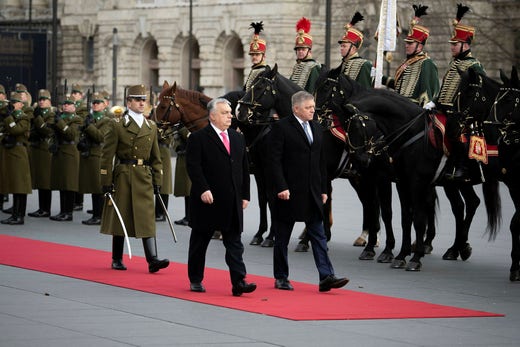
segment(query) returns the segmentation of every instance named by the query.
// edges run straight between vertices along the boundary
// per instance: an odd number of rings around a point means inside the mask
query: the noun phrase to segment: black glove
[[[113,193],[114,191],[114,185],[112,184],[110,185],[106,185],[102,186],[102,190],[104,194],[109,193]]]
[[[153,185],[154,194],[160,194],[160,192],[161,186],[159,185]]]

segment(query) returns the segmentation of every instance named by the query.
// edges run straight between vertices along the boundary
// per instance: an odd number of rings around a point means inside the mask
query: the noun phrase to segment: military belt
[[[120,164],[124,164],[140,166],[148,166],[150,165],[149,161],[142,159],[120,159],[119,162]]]
[[[75,141],[62,141],[61,144],[68,145],[74,145],[75,143]]]

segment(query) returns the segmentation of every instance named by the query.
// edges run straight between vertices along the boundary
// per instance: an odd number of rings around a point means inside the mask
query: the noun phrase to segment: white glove
[[[429,102],[424,105],[423,104],[423,109],[430,110],[432,110],[436,108],[436,106],[434,102],[433,101],[429,101]]]

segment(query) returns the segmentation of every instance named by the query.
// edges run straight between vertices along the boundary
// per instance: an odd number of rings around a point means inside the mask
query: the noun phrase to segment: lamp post
[[[112,42],[113,46],[112,69],[112,93],[113,105],[117,105],[117,55],[119,43],[118,32],[117,28],[113,28],[113,38]]]

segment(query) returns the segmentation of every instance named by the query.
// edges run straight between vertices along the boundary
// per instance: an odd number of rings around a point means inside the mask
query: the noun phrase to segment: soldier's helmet
[[[250,24],[250,28],[254,29],[254,33],[251,40],[249,50],[249,55],[258,53],[265,54],[266,50],[266,41],[260,37],[260,32],[264,31],[263,30],[263,23],[262,21],[260,22],[254,22]]]
[[[309,33],[311,28],[311,21],[303,16],[296,24],[296,32],[297,32],[295,45],[294,49],[301,48],[307,48],[312,49],[312,45],[313,41],[312,37]]]
[[[403,40],[406,42],[416,42],[420,43],[424,45],[429,36],[429,30],[427,27],[418,24],[422,16],[427,15],[426,11],[428,8],[428,6],[417,5],[413,5],[414,11],[414,17],[411,21],[410,26],[410,30],[408,36]]]
[[[464,25],[460,24],[462,17],[469,11],[469,7],[465,6],[461,4],[457,4],[457,13],[456,17],[453,21],[454,28],[451,39],[448,41],[451,43],[455,43],[459,42],[471,44],[474,38],[475,32],[475,27],[468,25]]]
[[[344,43],[350,42],[351,43],[358,48],[360,48],[363,42],[364,37],[363,33],[355,28],[356,24],[364,19],[360,12],[355,12],[355,13],[350,22],[344,26],[345,32],[342,38],[338,42],[339,44]]]
[[[50,90],[44,89],[40,89],[38,92],[38,100],[43,99],[51,99],[51,95],[49,91]]]
[[[142,85],[135,85],[128,88],[127,93],[127,99],[131,98],[138,99],[146,100],[147,96],[146,86]]]

